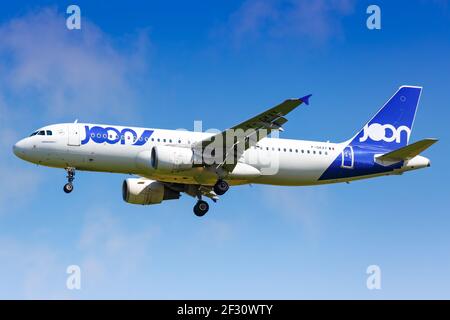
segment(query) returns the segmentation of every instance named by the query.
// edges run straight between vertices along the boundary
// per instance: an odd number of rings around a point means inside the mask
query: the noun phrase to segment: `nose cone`
[[[23,139],[19,141],[13,146],[13,151],[16,156],[22,159],[24,159],[26,155],[26,147],[27,143],[24,140],[26,139]]]

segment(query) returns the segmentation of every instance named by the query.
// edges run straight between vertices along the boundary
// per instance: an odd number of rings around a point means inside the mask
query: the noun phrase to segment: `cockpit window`
[[[50,136],[52,135],[52,131],[50,130],[42,130],[34,132],[30,135],[30,137],[32,136],[39,135],[46,136],[44,135]]]

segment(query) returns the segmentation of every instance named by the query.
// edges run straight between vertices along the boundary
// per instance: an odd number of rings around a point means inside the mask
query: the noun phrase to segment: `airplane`
[[[129,174],[135,177],[125,179],[122,185],[122,199],[130,204],[150,205],[180,198],[182,192],[197,199],[193,212],[200,217],[208,213],[209,205],[202,197],[208,198],[215,202],[233,186],[247,184],[264,184],[284,186],[305,186],[344,182],[389,175],[400,175],[405,172],[430,166],[430,160],[419,154],[439,140],[430,138],[408,144],[422,89],[417,86],[401,86],[376,114],[351,139],[338,143],[275,138],[287,121],[286,115],[302,104],[309,105],[310,95],[295,99],[290,99],[250,119],[222,132],[197,132],[83,123],[65,123],[46,126],[34,131],[31,135],[17,142],[12,149],[16,156],[29,162],[50,167],[66,169],[67,181],[63,189],[66,193],[72,192],[76,170]]]

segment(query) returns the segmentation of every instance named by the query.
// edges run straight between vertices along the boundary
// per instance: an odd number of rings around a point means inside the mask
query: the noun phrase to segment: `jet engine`
[[[185,170],[189,169],[193,167],[193,163],[194,155],[192,149],[188,148],[177,147],[169,146],[154,146],[151,153],[151,158],[150,162],[153,169],[160,171],[172,172]]]
[[[145,205],[158,204],[165,200],[179,199],[180,193],[171,189],[167,188],[163,183],[153,180],[146,179],[142,178],[131,178],[124,180],[122,188],[122,195],[124,201],[132,204],[138,204]]]

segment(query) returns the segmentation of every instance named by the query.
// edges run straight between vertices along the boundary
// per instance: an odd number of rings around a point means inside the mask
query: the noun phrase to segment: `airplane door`
[[[343,168],[347,168],[352,169],[354,164],[354,155],[353,148],[350,146],[346,146],[342,152],[342,162],[341,167]]]
[[[71,146],[80,146],[80,135],[79,124],[74,123],[68,125],[68,145]]]

